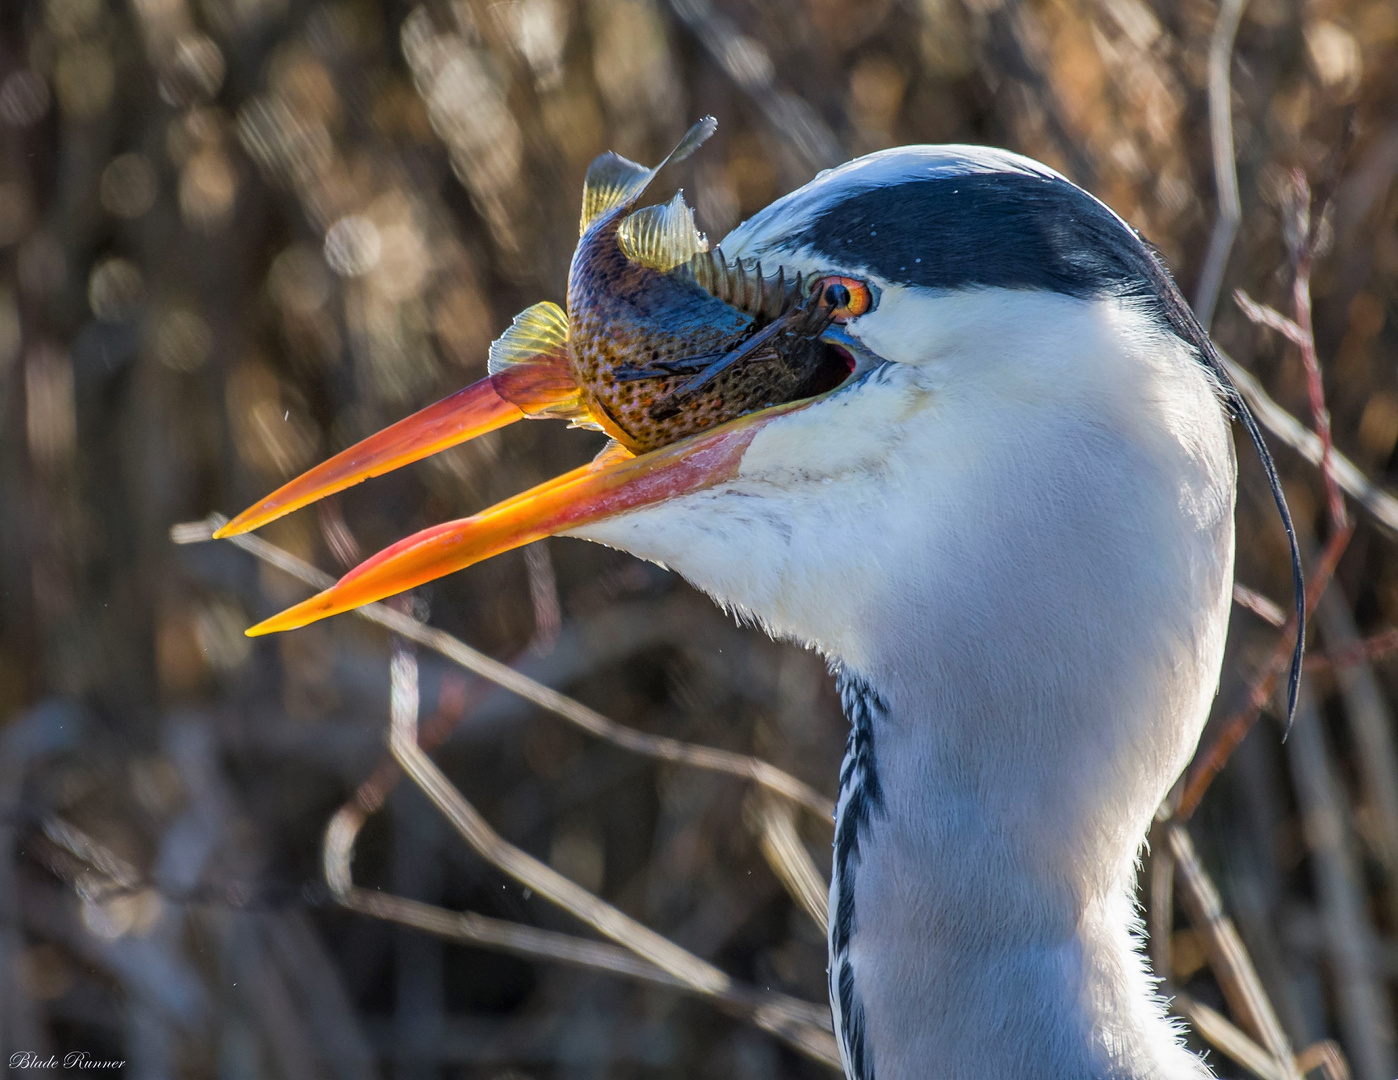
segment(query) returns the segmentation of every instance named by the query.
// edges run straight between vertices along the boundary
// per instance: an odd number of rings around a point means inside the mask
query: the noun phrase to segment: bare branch
[[[367,816],[355,798],[343,805],[326,826],[322,849],[323,874],[337,900],[347,908],[436,935],[530,959],[561,962],[668,986],[711,999],[731,1014],[754,1023],[810,1058],[838,1069],[839,1061],[826,1008],[784,995],[744,985],[718,972],[720,980],[702,986],[657,964],[633,950],[633,941],[612,945],[465,912],[456,912],[385,893],[357,888],[352,881],[351,864],[355,840]],[[520,859],[533,861],[492,833],[496,845],[507,847]],[[616,910],[569,882],[569,886],[601,907]],[[536,875],[532,886],[552,901],[561,902],[541,886]],[[690,956],[658,935],[653,935],[682,957]],[[716,971],[697,958],[689,958],[702,970]],[[636,924],[647,936],[654,933]]]
[[[1323,654],[1310,653],[1305,660],[1306,670],[1315,672],[1340,671],[1353,666],[1366,664],[1370,661],[1386,657],[1398,650],[1398,629],[1390,629],[1367,639],[1355,639],[1347,642],[1337,649],[1331,649]]]
[[[1350,1080],[1351,1075],[1347,1061],[1337,1043],[1329,1039],[1312,1044],[1297,1056],[1297,1065],[1304,1074],[1316,1069],[1320,1069],[1327,1080]]]
[[[1219,725],[1219,732],[1209,747],[1199,752],[1185,773],[1185,786],[1176,816],[1186,821],[1198,806],[1205,792],[1250,729],[1274,691],[1277,677],[1286,666],[1292,654],[1292,636],[1295,630],[1295,615],[1284,626],[1272,655],[1252,682],[1247,701]],[[1306,591],[1306,607],[1311,611],[1329,583],[1353,533],[1353,526],[1349,525],[1333,534],[1327,543],[1309,580]]]
[[[428,626],[379,602],[355,609],[355,614],[434,651],[474,673],[605,740],[642,755],[739,777],[752,781],[804,807],[828,824],[834,815],[834,802],[779,768],[754,757],[642,733],[610,719],[571,698],[474,649],[446,632]],[[256,536],[246,534],[229,538],[229,542],[315,588],[323,589],[334,583],[332,578],[304,561]],[[182,544],[206,541],[226,519],[220,514],[201,521],[173,526],[170,534],[173,542]]]

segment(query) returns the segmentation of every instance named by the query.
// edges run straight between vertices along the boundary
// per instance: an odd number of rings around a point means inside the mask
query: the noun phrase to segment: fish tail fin
[[[716,130],[717,122],[712,116],[706,116],[691,127],[672,151],[655,168],[647,168],[612,152],[602,154],[592,162],[585,179],[580,231],[584,232],[597,218],[619,207],[631,204],[639,197],[661,169],[667,164],[680,161],[689,156]]]

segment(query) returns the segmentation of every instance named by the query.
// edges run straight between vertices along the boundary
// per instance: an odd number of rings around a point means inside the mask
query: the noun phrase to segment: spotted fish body
[[[780,271],[764,278],[760,265],[725,261],[721,251],[710,252],[680,194],[666,204],[636,210],[636,204],[662,165],[651,170],[614,154],[604,154],[590,166],[584,192],[581,237],[570,266],[567,315],[554,304],[539,304],[523,313],[491,351],[492,374],[522,358],[533,364],[543,352],[552,355],[551,370],[567,373],[578,394],[549,413],[603,429],[633,454],[646,452],[762,408],[816,394],[833,386],[828,353],[819,338],[831,319],[803,279]],[[694,126],[666,162],[687,156],[714,130],[711,118]]]

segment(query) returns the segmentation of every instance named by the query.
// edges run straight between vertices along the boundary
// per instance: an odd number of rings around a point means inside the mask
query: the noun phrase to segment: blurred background
[[[172,545],[173,524],[239,509],[322,457],[484,374],[487,346],[529,302],[563,298],[587,162],[607,148],[653,163],[700,114],[719,118],[718,135],[683,168],[687,193],[712,239],[827,166],[891,144],[952,141],[1000,144],[1044,160],[1099,195],[1154,242],[1192,297],[1216,214],[1206,90],[1214,0],[5,0],[0,12],[0,1029],[4,1053],[83,1050],[138,1077],[339,1078],[830,1077],[830,1071],[701,1000],[601,973],[456,945],[337,908],[319,874],[324,824],[383,759],[389,700],[389,636],[351,616],[254,643],[241,630],[304,595],[305,587],[227,544]],[[1295,1046],[1338,1037],[1362,1080],[1392,1080],[1398,952],[1398,766],[1392,751],[1398,668],[1379,643],[1343,669],[1322,660],[1398,623],[1398,548],[1390,530],[1356,508],[1357,528],[1320,616],[1298,731],[1284,746],[1274,708],[1263,715],[1195,814],[1192,832]],[[1214,325],[1215,338],[1292,414],[1309,417],[1297,349],[1245,319],[1229,296],[1235,286],[1294,315],[1282,209],[1294,167],[1331,197],[1314,270],[1315,330],[1338,447],[1380,485],[1398,476],[1398,5],[1392,0],[1248,0],[1237,33],[1231,93],[1243,215]],[[423,652],[422,713],[451,735],[433,756],[506,838],[724,970],[757,986],[824,1001],[824,938],[763,861],[748,785],[628,755]],[[759,756],[833,795],[846,727],[821,659],[737,626],[674,576],[620,554],[564,538],[504,556],[418,591],[414,613],[634,728]],[[589,458],[600,437],[533,422],[510,428],[269,526],[267,540],[331,572],[416,528],[468,513]],[[578,932],[577,924],[470,853],[419,793],[401,784],[364,828],[353,869],[360,885],[547,929]],[[1236,710],[1279,637],[1265,616],[1291,603],[1286,548],[1256,457],[1240,442],[1239,581],[1261,598],[1236,610],[1217,714]],[[1322,484],[1313,466],[1272,440],[1307,555],[1328,537]],[[1169,943],[1178,982],[1200,1001],[1224,1008],[1195,931],[1181,918]],[[810,854],[827,869],[830,830],[812,817],[799,825]],[[1215,1052],[1223,1076],[1248,1075]]]

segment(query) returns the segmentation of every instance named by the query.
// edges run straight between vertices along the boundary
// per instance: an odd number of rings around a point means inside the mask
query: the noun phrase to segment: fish
[[[402,541],[346,574],[325,603],[307,603],[249,630],[250,636],[292,627],[406,588],[561,528],[558,519],[521,528],[518,513],[533,519],[560,498],[574,517],[584,505],[613,512],[621,505],[640,505],[700,481],[687,479],[683,462],[693,452],[740,455],[753,433],[741,418],[796,408],[843,383],[856,368],[851,355],[827,340],[827,330],[875,307],[879,296],[873,283],[835,273],[804,275],[725,256],[721,248],[711,250],[680,190],[660,205],[639,206],[661,170],[691,155],[717,128],[711,116],[693,125],[661,164],[648,168],[609,151],[593,161],[585,176],[578,243],[570,264],[565,308],[544,300],[524,310],[488,349],[487,377],[363,440],[285,484],[216,530],[216,539],[249,532],[328,495],[525,418],[562,420],[606,433],[611,440],[593,463],[472,518],[435,527]],[[473,535],[499,538],[474,544],[468,562],[453,561],[452,546],[464,526]],[[702,484],[714,483],[722,470],[708,469]]]
[[[696,123],[661,165],[648,169],[615,154],[604,154],[591,164],[585,182],[580,237],[570,267],[567,298],[571,371],[585,404],[603,430],[632,452],[643,453],[766,406],[820,393],[849,374],[845,365],[829,371],[829,352],[820,340],[835,312],[823,296],[810,291],[811,282],[780,267],[769,277],[757,262],[727,261],[720,249],[710,252],[681,191],[665,204],[637,210],[636,205],[662,168],[691,154],[715,130],[712,117]]]

